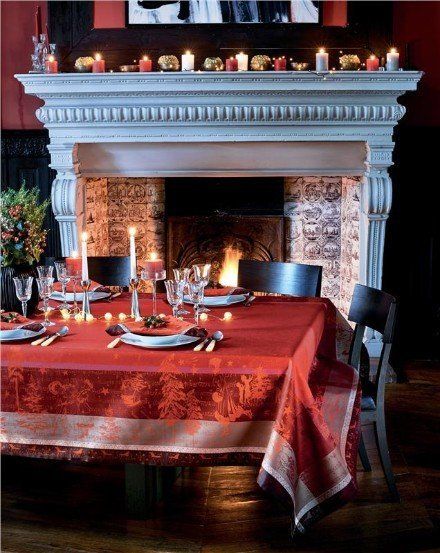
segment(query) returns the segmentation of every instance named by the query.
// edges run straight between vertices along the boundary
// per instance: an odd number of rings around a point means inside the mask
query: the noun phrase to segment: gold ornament
[[[269,56],[265,55],[257,55],[251,58],[251,69],[255,71],[265,71],[270,69],[271,65],[271,60]]]
[[[76,59],[75,64],[74,66],[76,71],[81,72],[91,72],[94,60],[94,58],[89,56],[85,56],[87,57],[80,57]]]
[[[179,61],[178,60],[176,56],[172,55],[164,55],[159,57],[158,62],[157,61],[159,68],[163,71],[178,71],[180,67]]]
[[[339,58],[339,62],[342,70],[352,71],[355,70],[359,69],[361,63],[359,57],[356,55],[346,54],[348,55],[344,55]]]
[[[224,69],[224,65],[222,60],[218,57],[210,57],[206,58],[203,64],[203,69],[206,71],[221,71]]]

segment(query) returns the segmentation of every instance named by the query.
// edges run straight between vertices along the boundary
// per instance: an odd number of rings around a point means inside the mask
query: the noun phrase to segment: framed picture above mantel
[[[295,24],[318,24],[320,20],[319,2],[312,0],[265,1],[261,0],[165,0],[161,1],[151,0],[127,0],[126,19],[127,26],[151,25],[196,24],[266,24],[270,23]]]

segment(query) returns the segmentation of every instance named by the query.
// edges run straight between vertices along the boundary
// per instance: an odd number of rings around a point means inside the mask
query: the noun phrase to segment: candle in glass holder
[[[243,53],[244,52],[240,52],[240,53],[236,55],[236,57],[238,64],[238,71],[247,71],[248,69],[248,55]]]
[[[386,60],[386,70],[389,71],[398,71],[399,67],[399,54],[395,48],[391,48],[390,52],[387,53]]]
[[[378,59],[375,55],[371,55],[366,61],[366,67],[367,71],[378,71],[379,67],[379,57]]]
[[[286,58],[282,57],[280,58],[276,58],[274,61],[274,70],[277,71],[286,71],[287,66],[287,62]]]
[[[46,60],[45,63],[45,72],[48,73],[58,73],[58,63],[54,56],[53,55],[49,55]]]
[[[230,57],[232,58],[226,59],[225,64],[226,71],[238,71],[238,61],[236,58]]]
[[[186,52],[186,53],[181,56],[181,63],[182,71],[193,71],[194,69],[194,55],[189,51]]]
[[[149,59],[148,56],[143,56],[143,58],[139,60],[139,71],[142,72],[151,72],[152,70],[152,60]]]
[[[81,270],[82,261],[81,260],[77,251],[73,250],[71,253],[71,257],[66,258],[65,262],[68,273],[73,275],[78,274]]]
[[[329,54],[325,52],[325,51],[322,47],[317,54],[316,52],[316,71],[321,72],[323,72],[328,71],[329,63]]]
[[[154,252],[150,254],[150,259],[146,261],[145,266],[145,271],[147,279],[154,280],[156,279],[156,274],[163,271],[163,260],[157,258],[157,254]]]
[[[129,235],[130,249],[130,278],[133,279],[137,278],[137,265],[136,261],[135,240],[136,228],[131,226],[128,230]]]
[[[87,248],[88,233],[86,232],[82,232],[81,236],[82,252],[82,259],[81,268],[82,280],[85,281],[89,279],[88,269]]]
[[[92,69],[93,73],[104,73],[105,71],[105,60],[103,60],[101,54],[97,53],[95,56],[95,59],[93,63]]]

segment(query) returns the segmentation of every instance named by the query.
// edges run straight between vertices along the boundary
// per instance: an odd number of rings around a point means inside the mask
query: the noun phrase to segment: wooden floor
[[[348,551],[369,552],[440,551],[440,544],[437,530],[440,522],[440,471],[436,468],[438,443],[440,384],[440,367],[426,364],[412,364],[407,371],[408,383],[389,385],[388,396],[389,429],[393,464],[403,502],[398,504],[388,502],[387,490],[370,438],[367,443],[373,462],[373,472],[369,474],[359,472],[360,493],[356,501],[318,523],[312,532],[293,545],[289,538],[289,518],[277,504],[262,493],[256,484],[256,469],[231,467],[188,469],[175,485],[169,498],[152,519],[143,521],[129,521],[124,514],[124,473],[121,467],[83,466],[64,463],[10,458],[3,458],[3,496],[2,553],[74,553],[216,552],[220,553],[281,551]]]

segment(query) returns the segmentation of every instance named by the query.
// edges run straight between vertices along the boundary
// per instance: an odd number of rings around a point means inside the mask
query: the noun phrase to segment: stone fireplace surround
[[[319,178],[338,177],[336,187],[340,192],[340,231],[341,239],[339,281],[349,281],[353,279],[377,288],[381,287],[383,251],[386,221],[391,207],[391,181],[387,170],[392,163],[392,130],[406,110],[396,102],[399,96],[416,88],[422,73],[411,71],[385,72],[337,72],[192,73],[16,75],[26,92],[42,99],[44,104],[35,114],[49,131],[50,139],[51,167],[58,172],[52,187],[52,206],[60,227],[63,253],[67,255],[78,246],[78,231],[86,226],[85,205],[88,178],[199,176],[224,175],[251,176],[277,175],[286,177],[285,214],[289,223],[286,237],[290,259],[302,259],[298,251],[318,230],[316,221],[299,229],[297,223],[299,214],[317,215],[316,206],[303,207],[314,195],[304,195],[305,187],[316,192]],[[372,353],[376,353],[380,338],[370,331],[367,344]],[[153,203],[145,207],[148,226],[154,212]],[[352,206],[358,204],[358,241]],[[154,242],[156,230],[150,225],[146,235]],[[331,234],[338,231],[337,224],[325,231]],[[348,296],[346,291],[340,301],[346,305]],[[158,192],[150,185],[151,198]]]

